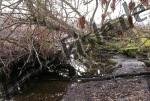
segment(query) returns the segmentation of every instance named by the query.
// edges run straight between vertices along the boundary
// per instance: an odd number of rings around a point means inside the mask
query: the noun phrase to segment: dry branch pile
[[[61,45],[61,41],[64,37],[68,36],[68,32],[67,32],[63,30],[51,30],[46,27],[41,25],[21,22],[21,20],[17,19],[16,20],[14,16],[9,16],[5,15],[2,20],[4,22],[2,25],[0,33],[0,68],[1,72],[0,73],[1,79],[3,83],[5,92],[9,95],[10,93],[14,92],[18,85],[19,85],[23,84],[26,80],[27,79],[31,77],[31,76],[43,71],[44,70],[52,70],[58,73],[57,69],[64,68],[68,68],[71,72],[69,65],[67,67],[67,60],[63,59],[63,57]],[[72,73],[73,74],[69,73],[68,75],[74,75],[73,70]]]

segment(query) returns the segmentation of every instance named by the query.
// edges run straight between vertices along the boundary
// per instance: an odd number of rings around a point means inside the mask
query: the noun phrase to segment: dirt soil
[[[82,83],[75,83],[71,85],[68,89],[67,94],[63,97],[62,101],[150,101],[150,92],[149,87],[150,77],[136,77],[132,78],[128,78],[124,79],[120,78],[116,80],[97,81],[93,81]]]

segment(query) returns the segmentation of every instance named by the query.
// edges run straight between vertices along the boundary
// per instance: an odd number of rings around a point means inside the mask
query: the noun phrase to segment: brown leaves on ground
[[[117,79],[117,82],[115,82],[115,80],[98,81],[94,81],[83,83],[72,84],[67,93],[64,97],[62,101],[149,101],[150,97],[150,93],[148,88],[148,84],[146,79],[141,77],[140,78],[134,77],[136,78],[124,79]]]

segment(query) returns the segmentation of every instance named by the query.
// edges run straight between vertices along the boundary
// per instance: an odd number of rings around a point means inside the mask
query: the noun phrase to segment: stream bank
[[[120,78],[115,78],[111,80],[97,81],[82,82],[73,84],[69,87],[67,92],[64,96],[62,100],[63,101],[149,101],[150,97],[150,80],[149,76],[136,76],[132,77]],[[122,55],[118,55],[113,57],[113,60],[117,62],[116,67],[114,70],[113,74],[116,75],[121,74],[125,74],[129,73],[129,74],[133,73],[137,73],[147,71],[148,66],[147,68],[144,63],[145,62],[138,61],[138,60],[134,58],[130,58]]]
[[[98,81],[94,81],[84,82],[80,81],[76,82],[64,81],[58,81],[56,80],[52,81],[45,78],[49,78],[47,77],[42,78],[46,80],[38,79],[36,79],[31,83],[28,85],[25,91],[20,92],[20,94],[14,97],[13,100],[18,101],[114,101],[112,100],[119,101],[135,101],[139,100],[144,101],[149,101],[150,97],[150,93],[149,89],[150,85],[150,80],[148,76],[142,76],[138,77],[134,77],[120,78],[110,80]],[[113,73],[119,73],[115,71],[122,71],[122,73],[125,73],[130,72],[130,73],[138,71],[138,72],[142,71],[147,70],[145,65],[140,61],[134,58],[130,58],[125,56],[119,55],[113,57],[113,59],[117,61],[116,70],[115,68]]]

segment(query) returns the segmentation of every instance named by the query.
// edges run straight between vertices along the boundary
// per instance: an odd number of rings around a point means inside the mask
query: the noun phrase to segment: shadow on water
[[[76,72],[73,67],[63,61],[63,62],[58,59],[57,57],[48,63],[47,60],[41,59],[43,64],[43,66],[42,70],[38,68],[39,66],[38,60],[33,58],[32,61],[27,64],[26,65],[24,70],[23,70],[18,67],[24,67],[24,60],[26,60],[26,56],[24,56],[18,60],[14,60],[14,61],[10,63],[8,67],[12,68],[11,69],[11,71],[9,75],[9,79],[7,81],[4,77],[3,79],[6,84],[2,86],[3,90],[3,98],[6,99],[11,99],[14,101],[56,101],[61,100],[66,91],[68,86],[70,83],[69,81],[70,77],[74,76]],[[0,94],[0,101],[1,101],[2,98]],[[50,68],[45,68],[48,67]],[[21,76],[20,74],[21,71]],[[18,93],[19,91],[19,95]]]
[[[68,88],[68,85],[69,87],[71,85],[71,81],[67,78],[65,78],[61,76],[56,73],[52,73],[44,72],[42,73],[41,73],[37,75],[32,77],[32,79],[28,79],[21,88],[18,88],[19,91],[18,92],[14,94],[13,98],[12,98],[9,100],[6,101],[60,101],[66,93]],[[4,99],[3,95],[0,89],[0,101],[4,101]]]
[[[29,82],[31,83],[26,83],[25,87],[24,85],[24,90],[21,91],[19,95],[18,93],[16,96],[14,96],[13,100],[16,101],[57,101],[61,100],[63,96],[66,92],[68,87],[70,84],[70,82],[68,81],[55,80],[47,79],[49,77],[42,76],[44,77],[37,78],[37,77],[33,79],[31,79],[33,80]]]

